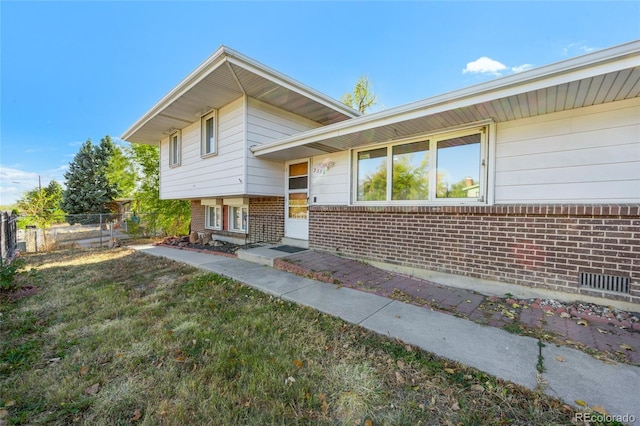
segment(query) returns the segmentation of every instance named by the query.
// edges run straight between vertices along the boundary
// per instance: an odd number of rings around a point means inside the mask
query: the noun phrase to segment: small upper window
[[[213,155],[217,153],[216,123],[216,115],[214,110],[212,112],[202,117],[201,122],[201,156]]]
[[[180,165],[181,157],[181,132],[178,130],[170,135],[169,140],[169,166],[176,166]]]

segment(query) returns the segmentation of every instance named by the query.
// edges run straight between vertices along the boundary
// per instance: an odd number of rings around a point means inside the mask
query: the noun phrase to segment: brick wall
[[[250,198],[249,203],[249,240],[253,242],[279,242],[284,235],[284,197],[263,197],[261,198]],[[210,232],[215,234],[226,235],[237,237],[243,235],[241,234],[224,231],[209,230],[205,229],[205,206],[201,205],[199,200],[191,200],[191,230],[199,232]],[[226,216],[227,210],[225,207],[223,215],[226,223]]]
[[[200,204],[200,200],[191,200],[191,222],[190,231],[202,232],[205,231],[205,206]]]
[[[404,207],[338,206],[312,206],[310,210],[310,247],[323,250],[343,253],[347,256],[430,270],[538,287],[640,303],[640,205],[503,205],[499,206]],[[582,272],[630,277],[630,295],[622,295],[578,287],[578,276]]]
[[[253,242],[278,242],[284,237],[284,197],[265,197],[263,198],[251,198],[249,205],[249,226],[250,240]]]

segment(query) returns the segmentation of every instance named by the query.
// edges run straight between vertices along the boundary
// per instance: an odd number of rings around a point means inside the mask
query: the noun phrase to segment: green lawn
[[[346,323],[342,320],[262,294],[240,283],[167,260],[146,255],[124,248],[115,250],[65,251],[26,256],[28,266],[38,269],[38,293],[14,301],[0,297],[0,424],[171,424],[252,425],[289,424],[402,425],[568,424],[575,411],[539,392],[533,392]]]

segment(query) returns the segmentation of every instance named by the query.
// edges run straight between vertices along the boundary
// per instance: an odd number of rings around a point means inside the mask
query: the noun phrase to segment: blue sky
[[[36,187],[40,175],[44,186],[53,178],[64,184],[63,173],[81,144],[89,138],[96,142],[106,135],[117,137],[222,44],[234,49],[336,99],[351,89],[360,75],[368,75],[380,100],[379,108],[388,108],[575,56],[640,38],[640,2],[362,2],[159,2],[143,1],[81,2],[1,1],[0,6],[0,100],[0,205],[12,203],[24,191]]]

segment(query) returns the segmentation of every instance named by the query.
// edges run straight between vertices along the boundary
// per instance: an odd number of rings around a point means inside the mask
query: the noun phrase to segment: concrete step
[[[275,250],[272,248],[281,246],[284,244],[276,244],[274,245],[268,245],[247,249],[238,250],[236,253],[239,259],[258,264],[273,267],[275,258],[283,258],[295,254],[283,251]],[[298,245],[293,247],[299,247]]]

